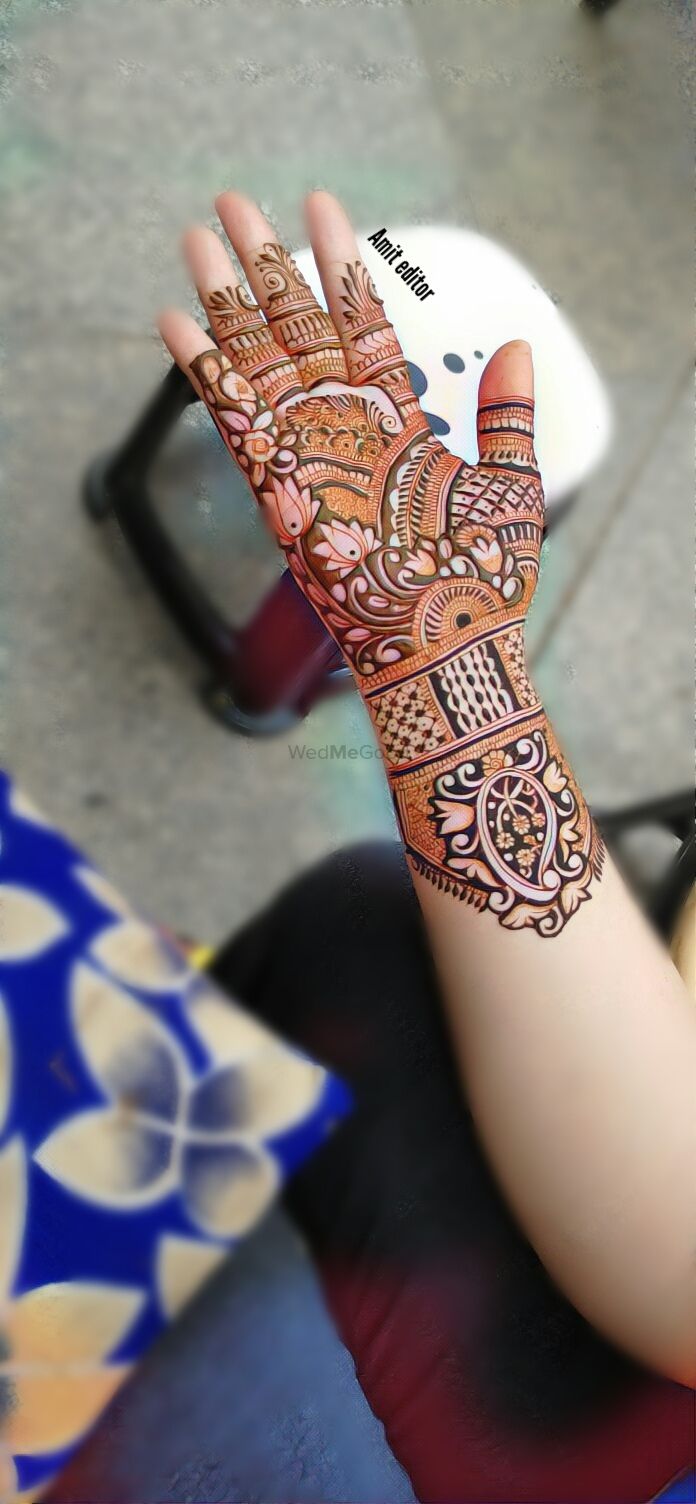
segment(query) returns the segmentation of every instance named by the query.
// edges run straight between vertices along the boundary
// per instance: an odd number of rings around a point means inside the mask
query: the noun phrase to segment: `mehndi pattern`
[[[481,403],[477,423],[480,463],[472,467],[448,452],[432,434],[411,388],[406,361],[366,268],[359,260],[340,271],[342,341],[284,248],[268,243],[255,260],[266,291],[266,335],[259,310],[236,292],[232,323],[225,310],[230,289],[209,296],[210,313],[225,349],[206,351],[191,367],[225,441],[245,470],[298,583],[340,646],[364,697],[381,743],[407,853],[416,871],[480,909],[490,909],[506,927],[529,927],[545,937],[558,933],[601,875],[602,843],[550,728],[526,668],[523,624],[537,581],[544,515],[543,493],[533,448],[533,403],[522,397]],[[303,389],[283,370],[281,346],[293,358]]]

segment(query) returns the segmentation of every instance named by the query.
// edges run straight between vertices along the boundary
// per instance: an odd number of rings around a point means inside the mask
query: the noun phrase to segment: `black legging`
[[[693,1408],[688,1391],[645,1375],[603,1342],[558,1292],[509,1216],[482,1157],[454,1066],[420,913],[400,849],[376,843],[336,855],[297,881],[220,953],[212,969],[220,984],[246,1001],[261,1017],[343,1075],[355,1091],[355,1113],[292,1181],[287,1202],[311,1246],[342,1335],[353,1355],[361,1383],[420,1499],[441,1504],[493,1501],[622,1501],[647,1501],[692,1457]]]

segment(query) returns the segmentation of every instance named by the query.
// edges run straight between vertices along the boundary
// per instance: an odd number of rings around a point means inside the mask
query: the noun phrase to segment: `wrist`
[[[560,750],[526,668],[522,619],[495,623],[423,662],[420,655],[409,660],[401,675],[363,689],[381,745],[404,844],[413,868],[439,886],[481,909],[490,908],[508,928],[532,927],[543,935],[555,935],[588,894],[589,882],[601,872],[602,846],[576,782]]]
[[[526,666],[523,618],[483,627],[464,642],[451,643],[435,655],[431,649],[405,660],[400,674],[385,672],[361,684],[390,778],[437,764],[449,756],[464,755],[481,743],[498,742],[503,734],[544,713]]]

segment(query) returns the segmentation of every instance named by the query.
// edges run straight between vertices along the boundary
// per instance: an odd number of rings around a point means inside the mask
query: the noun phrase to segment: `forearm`
[[[696,1210],[691,1190],[695,1160],[696,1014],[668,957],[648,927],[610,861],[523,666],[523,654],[511,650],[510,631],[486,639],[487,682],[472,672],[471,645],[458,654],[446,679],[451,689],[446,717],[460,735],[408,760],[394,754],[404,741],[396,716],[380,726],[392,790],[442,984],[443,996],[466,1091],[488,1154],[509,1201],[547,1268],[576,1306],[605,1333],[647,1363],[689,1383],[696,1377]],[[507,715],[482,727],[472,724],[488,705],[503,693]],[[428,693],[440,669],[428,669]]]
[[[494,352],[480,376],[477,413],[478,465],[466,464],[437,441],[412,389],[409,367],[343,211],[324,193],[309,200],[308,221],[328,310],[319,307],[307,282],[255,204],[228,193],[217,204],[250,286],[243,286],[217,238],[204,229],[187,236],[187,256],[217,344],[186,316],[170,312],[160,323],[171,352],[191,378],[255,493],[301,588],[336,640],[365,698],[384,749],[397,810],[431,935],[470,1098],[502,1183],[550,1270],[587,1316],[647,1359],[681,1375],[688,1367],[675,1329],[686,1326],[687,1290],[696,1249],[696,1220],[686,1206],[693,1140],[687,1125],[696,1025],[673,971],[609,869],[580,792],[554,740],[524,667],[523,624],[536,584],[544,520],[543,492],[533,445],[533,374],[530,348],[514,340]]]

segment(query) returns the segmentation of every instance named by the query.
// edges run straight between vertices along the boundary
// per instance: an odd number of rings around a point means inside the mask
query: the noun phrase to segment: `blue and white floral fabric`
[[[314,1149],[349,1105],[346,1089],[325,1071],[287,1046],[215,990],[155,928],[145,923],[63,836],[46,824],[5,775],[0,774],[0,1500],[37,1499],[93,1424],[136,1360],[237,1241],[259,1221],[287,1175]]]

